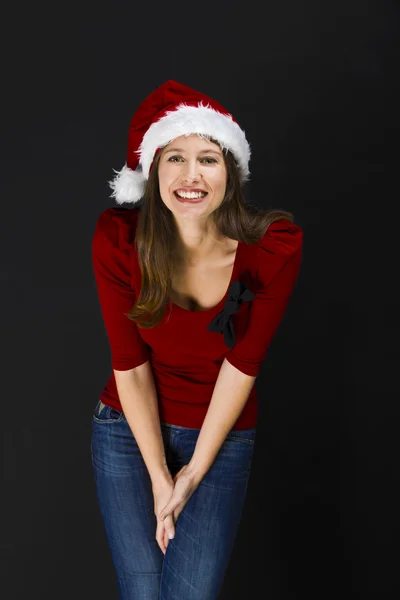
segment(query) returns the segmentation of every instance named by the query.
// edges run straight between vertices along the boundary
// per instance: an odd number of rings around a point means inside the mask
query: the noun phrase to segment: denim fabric
[[[123,413],[98,401],[93,415],[91,448],[93,468],[99,506],[110,548],[121,600],[216,600],[222,585],[242,514],[248,483],[255,441],[256,429],[232,431],[228,434],[213,464],[181,512],[175,526],[175,538],[169,540],[166,555],[161,551],[155,538],[156,526],[151,480],[135,439]],[[168,466],[173,477],[191,459],[200,430],[161,423],[162,432]]]

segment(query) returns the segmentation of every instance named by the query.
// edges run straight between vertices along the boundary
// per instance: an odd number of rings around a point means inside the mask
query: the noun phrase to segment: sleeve
[[[132,307],[135,301],[135,294],[132,285],[132,270],[130,266],[132,259],[129,244],[123,244],[121,249],[121,233],[127,232],[127,224],[122,212],[115,211],[111,208],[106,210],[101,213],[96,224],[92,242],[92,263],[101,311],[110,346],[112,368],[121,371],[132,369],[146,362],[149,358],[148,346],[140,336],[137,325],[125,315]]]
[[[251,303],[250,314],[246,331],[241,340],[226,355],[226,359],[239,370],[248,375],[256,377],[265,358],[267,352],[285,312],[299,273],[302,257],[303,232],[300,227],[285,219],[280,219],[269,226],[260,243],[257,253],[257,288],[252,290],[255,295]]]

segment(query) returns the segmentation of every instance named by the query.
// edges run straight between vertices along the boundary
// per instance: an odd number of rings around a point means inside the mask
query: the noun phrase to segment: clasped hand
[[[173,538],[175,534],[175,525],[177,520],[185,505],[199,484],[199,478],[195,476],[187,463],[180,470],[173,479],[153,485],[154,507],[154,511],[157,518],[156,538],[157,542],[164,554],[165,554],[169,539]]]

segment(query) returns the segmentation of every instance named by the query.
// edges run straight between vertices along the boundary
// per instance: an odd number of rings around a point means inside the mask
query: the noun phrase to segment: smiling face
[[[227,171],[222,151],[218,145],[194,134],[190,136],[181,136],[176,138],[161,150],[158,172],[160,195],[166,206],[176,215],[185,214],[191,214],[206,217],[214,211],[221,203],[225,194],[227,178]],[[187,197],[178,197],[179,191],[181,196]],[[200,198],[198,192],[202,192]]]

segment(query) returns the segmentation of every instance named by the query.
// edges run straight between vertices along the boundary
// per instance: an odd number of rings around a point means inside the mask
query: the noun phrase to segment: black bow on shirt
[[[245,284],[236,280],[231,283],[228,292],[228,297],[224,304],[224,308],[220,311],[207,327],[207,330],[224,334],[224,341],[227,346],[232,349],[235,345],[236,341],[235,332],[233,327],[232,316],[239,310],[241,303],[253,300],[255,296]]]

